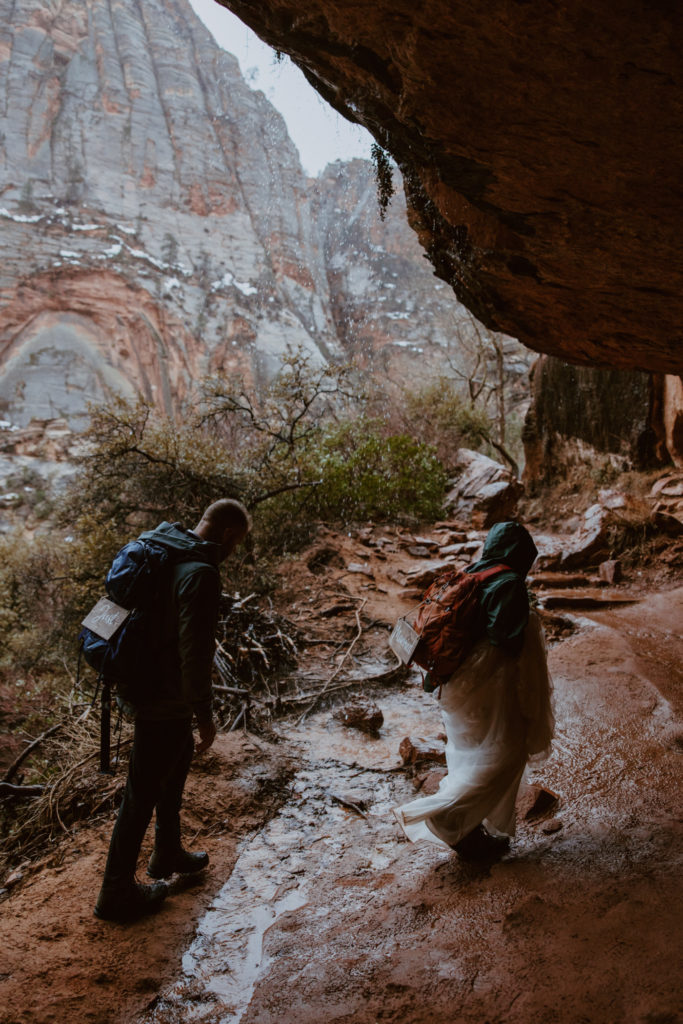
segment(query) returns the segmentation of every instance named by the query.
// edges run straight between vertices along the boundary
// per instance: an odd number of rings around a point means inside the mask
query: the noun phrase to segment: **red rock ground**
[[[680,940],[680,785],[683,589],[669,582],[666,592],[647,594],[639,604],[579,611],[579,630],[550,651],[557,696],[558,734],[551,761],[534,770],[534,778],[562,796],[554,822],[522,823],[510,857],[489,870],[469,867],[450,854],[402,842],[398,827],[389,824],[382,867],[370,868],[374,840],[365,820],[349,813],[340,834],[342,868],[311,860],[312,883],[305,905],[281,916],[265,934],[268,963],[241,1021],[245,1024],[333,1021],[348,1024],[453,1022],[671,1024],[681,1019],[675,949]],[[185,831],[192,845],[209,849],[212,863],[203,884],[174,893],[156,917],[127,926],[100,923],[91,915],[113,817],[109,814],[64,840],[52,864],[30,873],[0,906],[0,1023],[5,1024],[127,1024],[137,1019],[181,972],[181,961],[198,921],[232,871],[239,839],[265,824],[283,802],[299,751],[290,742],[273,744],[236,733],[221,736],[210,753],[197,760],[188,785]],[[360,561],[358,542],[348,538],[335,565],[289,575],[300,600],[289,608],[295,618],[307,602],[317,610],[338,600],[367,596],[366,614],[388,620],[408,605],[386,575],[404,556],[367,557],[376,578],[346,572],[348,561]],[[154,1018],[160,1021],[194,1019],[188,1006],[180,1015]],[[347,610],[347,636],[353,635],[354,613]],[[359,778],[372,788],[373,776]]]

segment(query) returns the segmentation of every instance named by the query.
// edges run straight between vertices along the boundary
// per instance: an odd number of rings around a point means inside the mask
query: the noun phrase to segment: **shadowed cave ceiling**
[[[424,0],[259,0],[215,0],[229,8],[271,45],[291,57],[318,91],[343,115],[364,125],[397,162],[404,176],[410,221],[438,275],[451,284],[460,300],[490,328],[515,336],[531,348],[571,362],[674,373],[683,373],[681,231],[681,99],[683,6],[677,0],[562,2],[554,0]]]

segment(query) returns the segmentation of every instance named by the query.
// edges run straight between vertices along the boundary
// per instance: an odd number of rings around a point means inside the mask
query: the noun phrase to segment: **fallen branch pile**
[[[222,725],[230,731],[240,726],[249,729],[267,728],[275,718],[297,712],[299,725],[324,700],[334,700],[334,695],[344,690],[403,682],[407,674],[404,666],[394,663],[378,674],[366,674],[348,662],[364,631],[361,617],[365,600],[354,609],[354,635],[347,641],[337,642],[329,628],[327,640],[302,636],[295,625],[270,609],[258,609],[251,596],[240,601],[226,602],[219,625],[215,663],[214,706]],[[330,647],[329,653],[319,656],[318,669],[296,672],[298,652],[320,644]],[[329,671],[330,661],[335,667]]]
[[[125,782],[125,774],[103,775],[98,771],[99,753],[99,716],[87,706],[69,703],[62,719],[29,744],[6,773],[0,787],[0,878],[6,865],[34,857],[47,849],[59,857],[59,839],[80,821],[90,820],[99,813],[110,810],[118,801],[119,792]],[[31,777],[36,781],[30,785],[13,783],[20,765],[32,755]],[[130,743],[130,726],[120,746],[126,749]]]
[[[214,709],[221,722],[232,730],[240,724],[264,725],[281,709],[280,686],[282,679],[297,666],[299,632],[291,623],[270,608],[262,609],[255,605],[253,594],[243,599],[233,599],[224,595],[217,633],[214,667]]]

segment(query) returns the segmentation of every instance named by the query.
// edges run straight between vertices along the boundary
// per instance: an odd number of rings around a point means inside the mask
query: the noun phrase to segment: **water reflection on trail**
[[[396,856],[400,837],[390,809],[396,802],[410,798],[414,791],[407,777],[392,770],[401,763],[396,753],[401,739],[409,733],[435,737],[441,729],[437,704],[420,692],[412,689],[379,697],[386,722],[377,740],[343,727],[327,713],[314,716],[302,729],[289,731],[285,741],[296,742],[302,752],[302,767],[293,782],[291,799],[267,826],[244,842],[231,876],[200,923],[192,945],[183,958],[183,978],[166,992],[140,1024],[166,1024],[195,1021],[205,1024],[237,1024],[248,1007],[258,979],[267,975],[269,959],[263,948],[267,931],[284,915],[297,915],[319,889],[323,879],[352,874],[360,880],[367,874],[369,886],[375,873],[386,868]],[[344,894],[339,892],[334,900],[337,910]],[[366,816],[349,809],[347,804],[355,804]]]

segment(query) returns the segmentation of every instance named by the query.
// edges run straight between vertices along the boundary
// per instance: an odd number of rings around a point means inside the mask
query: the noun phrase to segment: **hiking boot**
[[[469,862],[491,862],[501,858],[510,850],[510,839],[506,836],[493,836],[480,824],[453,846],[455,850],[462,859]]]
[[[163,882],[156,882],[152,884],[143,884],[135,881],[123,886],[102,886],[94,911],[95,916],[103,920],[121,922],[133,920],[155,911],[167,896],[169,886]]]
[[[150,859],[147,870],[148,876],[157,879],[166,878],[175,873],[184,874],[195,874],[204,869],[209,864],[209,857],[207,853],[202,851],[194,852],[186,851],[181,847],[174,851],[154,850]]]

